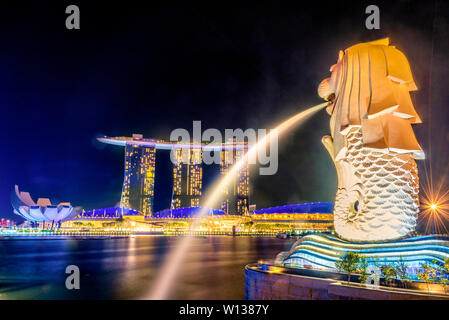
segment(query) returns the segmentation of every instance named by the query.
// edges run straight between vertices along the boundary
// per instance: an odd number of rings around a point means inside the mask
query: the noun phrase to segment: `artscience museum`
[[[59,223],[73,219],[81,212],[81,208],[75,208],[68,202],[63,202],[56,205],[52,204],[49,198],[39,198],[36,202],[33,200],[28,192],[19,191],[19,187],[15,184],[15,189],[12,196],[12,205],[14,209],[14,213],[29,221],[36,223]]]

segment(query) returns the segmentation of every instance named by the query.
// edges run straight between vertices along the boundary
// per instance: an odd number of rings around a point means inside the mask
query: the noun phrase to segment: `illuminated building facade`
[[[153,215],[153,218],[182,219],[186,219],[195,218],[196,216],[201,214],[201,212],[205,210],[205,216],[222,216],[226,214],[222,211],[217,209],[205,209],[201,207],[184,207],[186,208],[181,208],[170,210],[165,210],[158,212]]]
[[[333,211],[334,207],[333,203],[323,202],[316,203],[307,203],[268,208],[255,211],[249,214],[254,225],[255,226],[274,228],[279,232],[283,232],[292,230],[299,231],[311,231],[324,232],[329,231],[333,225]]]
[[[15,226],[14,221],[9,220],[5,220],[3,217],[0,221],[0,228],[9,228]]]
[[[232,178],[233,180],[227,187],[222,190],[223,194],[223,200],[221,203],[220,209],[229,214],[243,215],[247,213],[249,208],[249,172],[248,163],[246,160],[246,164],[239,169]],[[234,164],[243,158],[243,157],[247,151],[247,144],[244,149],[236,148],[236,143],[232,142],[232,148],[224,148],[221,152],[220,174],[224,176],[228,174]]]
[[[202,195],[202,181],[203,177],[202,158],[203,151],[209,151],[220,152],[221,156],[220,169],[220,174],[224,175],[228,173],[232,166],[244,156],[248,148],[247,144],[236,142],[221,144],[183,143],[152,139],[147,139],[136,133],[131,137],[109,137],[97,138],[103,143],[125,147],[125,168],[120,207],[138,210],[143,216],[150,216],[154,213],[153,206],[155,174],[156,150],[172,150],[173,172],[173,189],[171,205],[171,209],[200,206],[200,199]],[[249,179],[248,164],[246,163],[233,177],[234,181],[223,192],[223,201],[218,205],[227,215],[243,215],[248,212],[249,202]]]
[[[77,220],[86,219],[115,219],[122,218],[125,216],[134,216],[139,215],[139,212],[136,210],[120,207],[113,207],[109,208],[103,208],[84,211],[77,216]]]
[[[198,207],[200,204],[200,198],[202,194],[202,178],[203,174],[201,165],[202,161],[202,153],[201,149],[183,149],[179,148],[174,150],[175,163],[173,165],[173,196],[171,205],[171,209],[175,209],[189,207]],[[183,152],[185,158],[183,158]]]
[[[153,211],[154,186],[155,176],[156,147],[142,146],[130,143],[127,143],[125,147],[125,168],[124,181],[122,189],[121,202],[121,207],[134,209],[139,211],[142,215],[150,215]],[[133,138],[138,139],[135,135]]]

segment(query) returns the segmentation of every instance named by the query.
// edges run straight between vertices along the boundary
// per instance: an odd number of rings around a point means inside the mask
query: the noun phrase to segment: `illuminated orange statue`
[[[412,104],[409,91],[417,90],[407,59],[402,52],[389,44],[389,38],[376,41],[357,44],[340,53],[337,63],[331,67],[331,77],[324,80],[320,85],[318,91],[320,96],[329,102],[327,110],[331,117],[330,122],[331,136],[323,136],[323,143],[329,152],[336,166],[338,177],[338,189],[335,202],[334,217],[335,231],[344,239],[355,241],[380,241],[398,239],[411,233],[415,228],[419,205],[418,192],[419,187],[417,166],[414,159],[424,159],[424,153],[416,139],[411,124],[422,123]]]

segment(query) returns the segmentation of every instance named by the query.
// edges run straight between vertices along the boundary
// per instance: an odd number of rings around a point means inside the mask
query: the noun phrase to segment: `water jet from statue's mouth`
[[[314,114],[328,106],[328,101],[305,110],[283,122],[248,150],[248,152],[231,168],[227,174],[216,182],[205,195],[205,200],[201,210],[190,228],[194,229],[200,224],[201,218],[205,216],[207,212],[218,200],[222,196],[221,191],[232,181],[233,177],[249,159],[256,156],[260,149],[266,148],[273,134],[281,135],[296,126],[300,124]],[[143,299],[160,300],[165,299],[169,296],[170,292],[174,285],[176,277],[185,255],[188,251],[193,238],[188,235],[179,240],[177,245],[169,252],[164,262],[160,268],[155,283],[152,287],[150,293]]]

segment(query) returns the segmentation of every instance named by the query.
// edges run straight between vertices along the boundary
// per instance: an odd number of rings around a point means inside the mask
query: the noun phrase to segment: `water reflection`
[[[157,270],[161,265],[166,254],[177,243],[178,237],[153,236],[105,240],[36,240],[0,241],[0,298],[5,299],[138,299],[148,290],[153,282]],[[294,241],[272,238],[238,237],[196,237],[193,241],[180,272],[174,293],[170,298],[175,299],[244,299],[244,266],[260,259],[272,259],[281,251],[288,250]],[[79,266],[81,273],[81,289],[69,291],[65,287],[65,267],[71,264]]]

